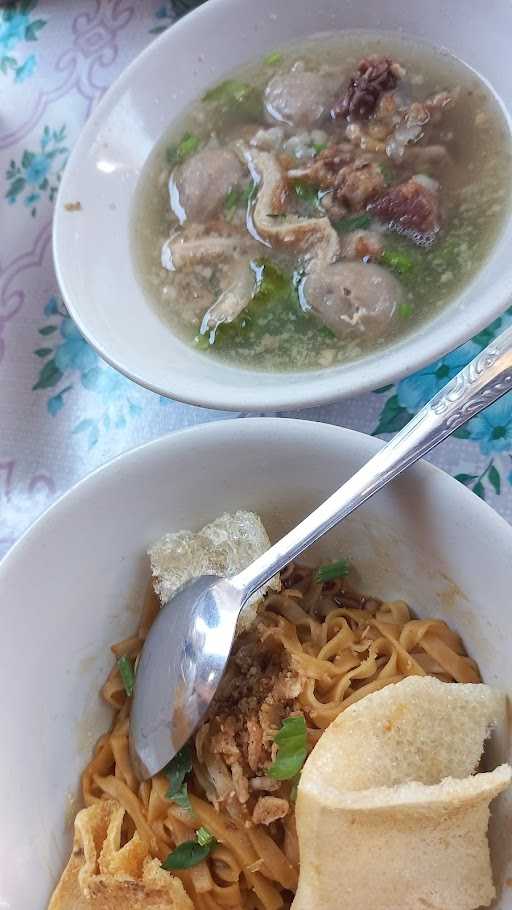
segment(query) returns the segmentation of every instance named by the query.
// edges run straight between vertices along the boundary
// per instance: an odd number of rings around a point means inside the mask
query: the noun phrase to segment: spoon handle
[[[446,438],[467,421],[494,402],[512,388],[512,326],[501,334],[456,375],[417,415],[344,484],[311,514],[254,562],[231,580],[246,599],[299,554],[389,482]]]

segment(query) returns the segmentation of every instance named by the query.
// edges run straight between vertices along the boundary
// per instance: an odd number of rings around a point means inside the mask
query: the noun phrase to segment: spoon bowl
[[[226,579],[208,575],[198,578],[182,586],[158,614],[148,634],[137,670],[138,681],[133,700],[131,724],[137,735],[130,737],[131,759],[139,778],[146,779],[157,773],[187,741],[204,719],[224,672],[233,641],[237,619],[243,605],[242,592]]]

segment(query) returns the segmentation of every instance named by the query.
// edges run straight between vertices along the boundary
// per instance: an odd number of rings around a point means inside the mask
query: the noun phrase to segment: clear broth
[[[229,75],[261,91],[278,70],[287,71],[296,60],[304,61],[307,69],[338,68],[342,87],[363,57],[373,54],[389,56],[406,68],[404,82],[409,100],[422,100],[444,90],[460,90],[454,108],[444,111],[440,126],[431,128],[429,144],[441,142],[449,149],[449,160],[435,167],[445,218],[438,236],[429,248],[418,247],[409,238],[388,230],[381,234],[384,249],[400,259],[402,253],[413,265],[393,269],[402,287],[402,299],[389,328],[378,341],[364,337],[336,337],[313,312],[302,309],[292,278],[301,265],[298,256],[262,247],[261,256],[267,265],[268,285],[231,324],[223,324],[213,338],[199,334],[201,315],[191,305],[191,293],[181,274],[162,267],[161,248],[180,224],[170,208],[168,186],[172,168],[167,161],[168,152],[188,133],[198,137],[202,145],[212,141],[222,146],[247,133],[249,122],[254,130],[271,126],[265,116],[233,108],[219,111],[219,106],[202,99],[195,102],[178,122],[174,122],[152,153],[142,173],[134,207],[133,246],[139,279],[151,303],[174,333],[209,356],[218,357],[239,367],[267,371],[286,371],[316,369],[350,361],[406,337],[445,308],[472,279],[488,257],[510,211],[511,151],[509,128],[504,115],[491,91],[474,72],[449,54],[421,44],[373,34],[341,33],[319,36],[304,43],[291,45]],[[222,270],[198,265],[194,281],[210,307],[222,287]],[[245,207],[222,211],[230,225],[245,229]],[[317,128],[340,136],[340,124],[328,121]],[[287,128],[288,137],[305,131],[300,128]]]

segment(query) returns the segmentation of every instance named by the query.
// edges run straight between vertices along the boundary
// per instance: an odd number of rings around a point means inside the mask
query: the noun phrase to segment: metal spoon
[[[211,576],[203,576],[183,586],[159,613],[145,641],[138,666],[130,726],[130,747],[133,766],[142,780],[160,771],[187,741],[204,719],[224,672],[232,645],[238,616],[248,598],[292,560],[370,497],[476,414],[512,388],[512,328],[509,328],[462,370],[385,446],[309,516],[239,574],[228,579]]]

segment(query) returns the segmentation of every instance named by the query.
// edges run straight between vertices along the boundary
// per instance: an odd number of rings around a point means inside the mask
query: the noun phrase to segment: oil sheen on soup
[[[133,241],[140,280],[159,313],[178,336],[206,354],[248,369],[283,371],[313,369],[344,363],[401,339],[448,304],[480,268],[496,240],[509,209],[511,161],[508,125],[494,96],[473,71],[445,53],[427,47],[360,33],[324,36],[270,54],[208,90],[172,128],[152,154],[141,178],[135,206]]]

